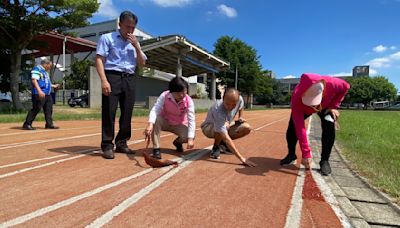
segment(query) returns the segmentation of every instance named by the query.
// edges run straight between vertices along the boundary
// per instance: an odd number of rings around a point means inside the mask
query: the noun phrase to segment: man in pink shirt
[[[338,109],[350,86],[347,82],[339,78],[332,77],[309,73],[306,73],[301,76],[299,83],[292,94],[291,103],[291,116],[286,134],[286,138],[288,146],[288,155],[279,163],[282,165],[292,164],[297,158],[295,151],[297,140],[299,142],[302,153],[302,163],[307,169],[311,169],[312,157],[308,142],[305,124],[305,120],[314,113],[317,113],[321,120],[322,132],[322,151],[320,165],[322,175],[328,175],[332,172],[329,163],[329,158],[335,139],[335,124],[339,116]]]
[[[194,146],[195,128],[195,110],[193,101],[188,94],[188,83],[180,77],[174,77],[169,84],[169,90],[165,91],[159,96],[149,115],[148,125],[143,133],[147,136],[151,136],[153,143],[153,157],[161,160],[160,141],[160,135],[161,131],[167,131],[173,133],[178,136],[173,142],[173,144],[178,152],[183,152],[183,143],[187,143],[187,148],[191,150]]]

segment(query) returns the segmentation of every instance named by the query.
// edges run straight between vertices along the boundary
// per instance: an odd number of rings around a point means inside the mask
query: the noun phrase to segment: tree
[[[87,59],[85,60],[79,60],[75,58],[75,59],[71,65],[71,74],[65,77],[66,84],[66,88],[69,89],[77,89],[88,90],[88,78],[89,70],[90,66],[94,66],[94,62]]]
[[[386,100],[393,101],[396,96],[396,90],[395,86],[391,83],[383,76],[377,77],[360,77],[347,79],[351,86],[346,97],[346,102],[353,103],[363,103],[365,107],[373,101],[381,101]]]
[[[13,104],[13,108],[19,109],[22,107],[19,97],[19,75],[21,68],[21,52],[29,45],[36,35],[41,32],[56,31],[61,32],[69,28],[73,28],[88,25],[87,19],[91,17],[93,13],[97,11],[99,4],[96,0],[65,0],[43,1],[44,0],[15,1],[5,0],[0,2],[0,49],[7,50],[10,54],[10,89],[12,94]]]
[[[256,89],[256,85],[257,77],[261,75],[261,65],[259,61],[259,57],[255,49],[242,41],[228,36],[221,36],[217,41],[214,46],[215,47],[214,54],[230,62],[230,70],[225,72],[221,72],[216,75],[221,80],[221,84],[225,85],[228,87],[234,87],[235,83],[235,74],[236,68],[238,71],[238,89],[243,93],[247,94],[249,99],[250,95],[254,93]],[[247,104],[250,102],[247,100]]]

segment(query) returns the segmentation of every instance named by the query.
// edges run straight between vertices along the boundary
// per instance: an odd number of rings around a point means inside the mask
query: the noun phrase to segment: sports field
[[[313,177],[314,172],[306,172],[297,165],[285,167],[279,166],[279,160],[287,154],[285,135],[290,113],[290,109],[246,112],[244,116],[253,127],[253,131],[247,137],[237,140],[237,144],[243,155],[258,165],[254,168],[242,166],[235,156],[222,154],[221,159],[215,161],[207,156],[213,142],[202,135],[199,126],[205,117],[205,113],[196,114],[197,127],[195,145],[195,149],[180,154],[174,151],[172,143],[174,136],[167,133],[162,134],[162,146],[163,158],[178,160],[179,166],[154,169],[145,164],[142,153],[145,149],[144,137],[142,133],[147,121],[144,117],[133,117],[133,136],[129,143],[129,147],[137,151],[136,155],[117,154],[114,160],[106,160],[102,158],[99,149],[101,132],[100,121],[96,120],[76,121],[57,121],[58,130],[45,130],[43,122],[35,122],[36,131],[22,131],[19,123],[8,123],[0,124],[0,190],[0,226],[20,225],[24,227],[98,227],[102,226],[117,227],[296,227],[342,227],[343,225],[330,205],[324,200]]]

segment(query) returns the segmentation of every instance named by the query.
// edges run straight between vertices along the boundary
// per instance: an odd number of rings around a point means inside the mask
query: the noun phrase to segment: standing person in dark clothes
[[[96,53],[96,65],[97,71],[101,80],[102,92],[102,137],[101,146],[103,153],[103,157],[107,159],[114,159],[114,146],[113,142],[114,138],[114,125],[117,106],[120,105],[121,115],[119,121],[119,131],[115,139],[116,152],[131,154],[135,153],[128,148],[127,142],[131,137],[131,120],[135,98],[135,68],[144,66],[147,58],[141,49],[139,42],[133,33],[138,22],[138,18],[130,11],[123,11],[119,18],[119,29],[114,32],[102,35],[99,40]]]
[[[28,113],[25,121],[23,125],[23,129],[28,130],[36,130],[32,127],[32,123],[42,108],[43,108],[45,118],[46,122],[45,129],[57,129],[60,127],[54,126],[52,118],[53,106],[53,100],[51,94],[51,88],[58,88],[60,84],[52,84],[49,76],[47,72],[52,68],[52,62],[47,59],[42,59],[40,65],[34,67],[31,72],[32,88],[32,109]]]

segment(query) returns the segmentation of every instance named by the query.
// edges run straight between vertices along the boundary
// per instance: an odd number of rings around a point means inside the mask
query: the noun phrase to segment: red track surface
[[[184,167],[151,169],[145,164],[142,153],[145,147],[142,134],[147,118],[133,118],[133,136],[128,147],[138,151],[133,157],[117,153],[115,160],[104,160],[98,152],[100,141],[100,121],[74,121],[56,122],[62,129],[52,130],[22,131],[19,124],[0,124],[0,224],[11,221],[17,218],[16,223],[24,227],[83,227],[100,218],[105,226],[118,227],[284,227],[298,173],[298,166],[281,167],[278,162],[287,153],[285,135],[290,110],[246,111],[245,117],[255,130],[248,136],[236,141],[241,153],[258,165],[254,168],[243,167],[234,155],[222,155],[220,160],[208,159],[208,153]],[[323,199],[311,176],[306,176],[303,197],[303,203],[300,222],[302,227],[341,227],[340,222],[330,207]],[[172,149],[173,135],[165,133],[161,141],[163,158],[172,159],[182,156]],[[206,138],[197,130],[194,150],[184,152],[185,156],[212,145],[212,140]],[[123,208],[118,214],[105,222],[103,215],[133,196],[138,200]],[[142,172],[147,172],[108,188],[104,186]],[[206,115],[199,113],[196,117],[198,127]],[[157,187],[149,188],[162,178],[167,178]],[[34,126],[44,126],[44,123],[35,122]],[[29,214],[31,217],[20,217]]]

